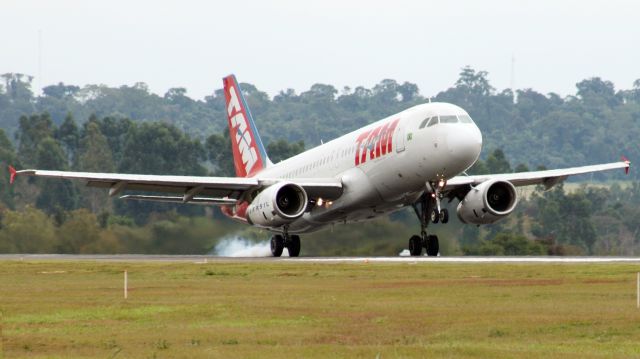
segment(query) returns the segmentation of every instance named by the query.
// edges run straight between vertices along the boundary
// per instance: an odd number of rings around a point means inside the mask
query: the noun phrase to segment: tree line
[[[636,140],[640,134],[640,79],[636,80],[631,89],[616,89],[612,82],[596,77],[577,82],[575,94],[563,97],[554,93],[543,94],[531,89],[497,91],[490,83],[488,73],[467,67],[462,69],[456,84],[426,99],[415,84],[386,79],[371,88],[362,87],[338,89],[331,85],[317,84],[299,94],[291,89],[281,91],[272,98],[251,84],[240,83],[266,143],[279,140],[294,142],[302,141],[312,147],[379,119],[428,100],[454,103],[468,111],[482,131],[486,150],[500,148],[516,162],[532,168],[542,165],[551,168],[617,160],[623,154],[630,158],[639,158],[640,150]],[[0,85],[0,125],[11,139],[20,127],[20,115],[48,113],[55,125],[61,125],[70,112],[79,123],[87,122],[93,115],[98,118],[127,118],[135,122],[164,122],[203,142],[212,134],[222,134],[227,130],[223,90],[218,88],[203,100],[191,100],[184,88],[171,88],[162,96],[152,93],[144,82],[115,88],[102,85],[73,86],[61,83],[44,87],[42,95],[36,96],[31,89],[31,76],[10,73],[1,75],[5,83]],[[601,179],[611,178],[605,174],[596,176]],[[631,173],[632,178],[637,179],[638,173]],[[483,159],[489,154],[484,150]]]

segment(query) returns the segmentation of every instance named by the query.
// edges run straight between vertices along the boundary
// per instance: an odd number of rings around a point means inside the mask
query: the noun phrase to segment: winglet
[[[621,160],[627,164],[627,167],[625,167],[625,174],[627,174],[629,173],[630,163],[631,163],[623,154],[621,157]]]
[[[8,167],[10,175],[10,184],[14,184],[13,183],[17,174],[17,172],[13,166],[9,165]]]

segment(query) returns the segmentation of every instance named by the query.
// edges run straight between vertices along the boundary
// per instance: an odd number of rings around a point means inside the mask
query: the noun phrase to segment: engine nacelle
[[[288,182],[280,182],[266,188],[256,196],[247,209],[247,218],[250,223],[260,226],[267,227],[277,227],[289,223],[302,216],[306,209],[308,201],[306,191],[300,186],[296,184]]]
[[[514,185],[508,181],[494,180],[488,180],[471,189],[465,197],[459,204],[457,208],[457,213],[458,217],[462,222],[472,224],[491,224],[511,213],[514,209],[517,203],[517,194]]]

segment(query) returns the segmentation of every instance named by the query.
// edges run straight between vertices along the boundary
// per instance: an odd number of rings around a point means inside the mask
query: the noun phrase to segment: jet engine
[[[260,226],[267,227],[277,227],[289,223],[302,216],[306,209],[308,201],[307,195],[304,189],[300,186],[296,184],[288,182],[280,182],[266,188],[256,196],[247,209],[247,218],[250,223]]]
[[[514,185],[508,181],[494,180],[490,180],[482,183],[471,189],[457,207],[457,213],[458,217],[462,222],[476,225],[493,223],[511,213],[514,209],[517,203],[517,194]]]

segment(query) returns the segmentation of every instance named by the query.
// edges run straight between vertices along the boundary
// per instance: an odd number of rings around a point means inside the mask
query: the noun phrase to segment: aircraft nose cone
[[[465,169],[472,165],[476,161],[480,154],[482,145],[482,136],[477,126],[461,125],[463,126],[456,126],[457,128],[449,133],[447,137],[447,144],[449,155],[454,159],[464,166]]]

